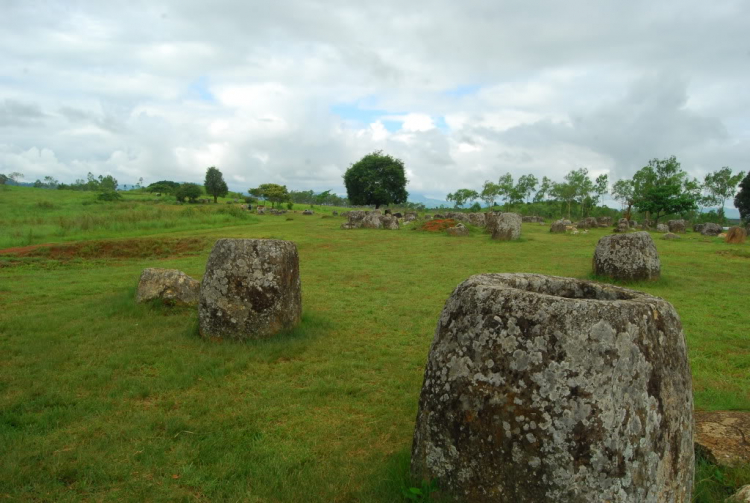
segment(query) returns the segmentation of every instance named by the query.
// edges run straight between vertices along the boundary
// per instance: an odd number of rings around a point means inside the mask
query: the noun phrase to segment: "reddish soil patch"
[[[114,258],[118,259],[131,258],[164,258],[179,255],[197,254],[204,250],[207,244],[207,240],[196,238],[168,238],[166,239],[140,239],[89,241],[65,244],[45,244],[11,248],[0,250],[0,255],[7,255],[17,257],[39,257],[63,261],[78,258],[92,259],[101,258]]]
[[[449,228],[457,226],[457,221],[453,219],[432,219],[422,224],[422,230],[429,232],[442,232]]]
[[[708,412],[696,411],[694,415],[695,421],[695,441],[710,450],[720,464],[725,465],[740,463],[750,463],[750,413],[733,411],[714,411]]]

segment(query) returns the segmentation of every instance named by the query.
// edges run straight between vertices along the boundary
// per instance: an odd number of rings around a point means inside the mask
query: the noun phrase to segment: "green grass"
[[[524,224],[522,240],[510,243],[494,242],[476,229],[466,239],[415,231],[339,230],[340,218],[322,218],[334,209],[315,207],[316,215],[234,217],[217,212],[226,205],[178,206],[134,201],[84,206],[82,202],[95,195],[26,189],[0,192],[1,204],[13,220],[0,230],[4,246],[20,246],[6,234],[37,228],[31,219],[41,218],[38,242],[114,238],[125,247],[129,237],[197,238],[207,244],[180,254],[158,252],[99,256],[95,245],[87,244],[88,254],[71,260],[47,255],[0,262],[0,499],[59,501],[289,501],[384,502],[407,501],[409,452],[426,357],[441,308],[455,286],[470,275],[485,272],[529,272],[590,278],[593,248],[606,229],[575,235],[550,235],[547,226]],[[200,279],[213,240],[223,237],[271,237],[295,241],[300,255],[304,313],[302,324],[291,333],[259,343],[213,343],[198,338],[196,311],[134,304],[134,287],[144,267],[177,268]],[[746,335],[750,317],[744,300],[750,297],[748,245],[728,245],[717,239],[688,234],[680,241],[655,240],[662,259],[663,279],[634,287],[668,299],[681,315],[689,347],[697,408],[750,410],[750,340]],[[738,483],[750,483],[748,471],[700,469],[696,501],[712,501]],[[99,227],[71,230],[60,240],[54,235],[54,214],[73,220],[89,213],[107,216]],[[163,213],[142,224],[117,220],[119,214],[158,211]],[[43,198],[54,207],[32,209]],[[199,218],[184,214],[193,208]],[[158,227],[172,219],[173,227]]]

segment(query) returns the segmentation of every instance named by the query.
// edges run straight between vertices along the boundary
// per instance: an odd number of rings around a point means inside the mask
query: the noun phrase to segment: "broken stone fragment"
[[[198,305],[200,283],[183,272],[175,269],[147,268],[142,271],[136,293],[136,302],[140,303],[152,300],[161,299],[165,304],[174,305]]]

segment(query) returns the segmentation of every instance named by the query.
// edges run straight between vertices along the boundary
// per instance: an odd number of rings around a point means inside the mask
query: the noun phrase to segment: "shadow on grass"
[[[597,275],[591,271],[590,273],[581,279],[583,279],[612,285],[635,290],[640,290],[646,287],[658,286],[667,288],[671,286],[671,281],[669,277],[662,276],[656,280],[650,280],[632,281],[618,280],[607,276]]]

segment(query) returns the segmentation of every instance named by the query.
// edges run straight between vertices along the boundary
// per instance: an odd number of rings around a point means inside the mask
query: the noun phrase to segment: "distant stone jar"
[[[655,280],[660,277],[660,259],[654,242],[648,232],[640,231],[635,233],[606,235],[598,241],[593,258],[593,267],[595,275],[606,276],[623,281]]]
[[[215,244],[209,257],[200,290],[199,317],[200,336],[211,338],[242,339],[262,339],[271,337],[281,331],[291,329],[300,322],[302,310],[298,252],[295,244],[288,241],[265,239],[220,239]]]
[[[411,473],[418,480],[436,480],[440,488],[460,501],[481,502],[690,502],[694,468],[691,374],[680,319],[672,306],[662,299],[628,289],[581,280],[531,274],[484,274],[471,277],[457,287],[443,308],[429,353],[420,399],[412,450]]]
[[[521,216],[515,213],[509,213],[489,212],[486,216],[486,225],[492,236],[492,240],[499,240],[506,241],[519,239],[521,234],[521,228],[522,220]]]

